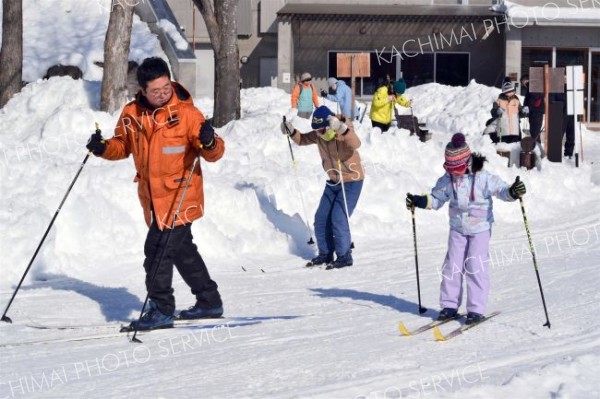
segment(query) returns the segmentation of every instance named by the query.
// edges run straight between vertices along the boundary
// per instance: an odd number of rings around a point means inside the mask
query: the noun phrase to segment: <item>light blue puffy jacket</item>
[[[428,197],[428,208],[437,210],[449,201],[450,228],[464,235],[472,235],[489,230],[494,220],[492,195],[504,201],[516,201],[509,193],[509,185],[497,176],[482,170],[474,175],[469,173],[458,177],[446,173],[439,179]],[[473,175],[476,180],[473,185]]]
[[[338,80],[337,85],[336,92],[334,95],[330,94],[325,97],[329,100],[337,102],[340,106],[342,115],[348,118],[352,118],[352,94],[351,89],[343,80]],[[355,106],[355,110],[354,117],[357,117],[359,115],[357,106]]]

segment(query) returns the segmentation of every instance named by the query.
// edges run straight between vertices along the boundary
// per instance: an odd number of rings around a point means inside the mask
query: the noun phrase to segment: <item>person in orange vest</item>
[[[197,300],[194,306],[179,313],[179,318],[188,319],[220,317],[224,311],[217,284],[211,279],[206,266],[193,241],[191,226],[193,221],[203,216],[204,210],[203,176],[199,163],[191,170],[195,158],[199,156],[210,162],[218,161],[224,155],[225,145],[223,139],[217,135],[200,110],[194,106],[191,95],[178,83],[171,81],[169,67],[165,61],[157,57],[144,59],[137,71],[137,78],[140,88],[134,100],[126,105],[122,111],[112,138],[104,140],[99,133],[93,134],[86,147],[94,154],[108,160],[118,160],[127,158],[132,154],[136,172],[135,181],[146,222],[149,228],[144,247],[145,282],[149,300],[148,310],[139,321],[131,324],[138,330],[148,330],[173,327],[175,304],[172,285],[174,264]],[[192,176],[176,220],[175,212],[191,172]]]
[[[292,109],[296,109],[298,111],[297,115],[305,119],[310,119],[314,108],[319,107],[318,93],[312,82],[312,78],[311,73],[305,72],[301,74],[300,80],[293,88],[291,96],[291,105]]]

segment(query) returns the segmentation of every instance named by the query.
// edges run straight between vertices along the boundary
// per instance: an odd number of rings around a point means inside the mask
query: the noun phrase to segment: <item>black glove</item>
[[[326,90],[321,90],[321,92],[320,92],[322,97],[325,97],[323,98],[327,97],[328,93]]]
[[[410,210],[411,208],[416,207],[424,209],[427,207],[428,200],[426,194],[425,196],[415,195],[408,193],[407,192],[406,201],[406,207]]]
[[[517,179],[509,189],[509,192],[511,196],[515,199],[517,199],[522,196],[526,193],[526,187],[524,183],[518,178]]]
[[[102,137],[101,132],[98,128],[95,133],[91,135],[86,146],[86,148],[94,154],[94,155],[99,156],[103,154],[106,148],[106,142]]]
[[[215,143],[214,138],[215,134],[214,130],[212,126],[209,122],[205,121],[200,129],[200,133],[199,138],[200,142],[204,148],[209,149],[213,147]]]

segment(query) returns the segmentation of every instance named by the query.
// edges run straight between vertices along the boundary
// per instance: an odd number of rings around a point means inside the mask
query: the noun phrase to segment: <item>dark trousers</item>
[[[155,302],[162,313],[172,315],[175,310],[175,299],[172,286],[173,272],[173,265],[175,265],[182,278],[191,289],[192,294],[196,295],[196,305],[205,308],[222,307],[222,303],[217,284],[211,279],[206,266],[193,241],[191,230],[191,224],[176,227],[172,230],[167,227],[161,232],[154,221],[148,232],[144,247],[145,258],[144,267],[146,273],[145,284],[151,300]],[[157,265],[167,242],[169,236],[168,245],[162,256],[162,261]],[[153,284],[152,277],[156,267],[158,267]]]
[[[575,133],[573,115],[564,115],[563,123],[563,127],[564,135],[566,138],[564,146],[564,156],[569,156],[567,157],[573,156],[574,149],[575,145]]]
[[[389,124],[384,124],[379,122],[373,121],[371,121],[372,125],[373,128],[378,127],[381,129],[382,133],[388,131],[391,125],[391,123]]]
[[[534,138],[539,141],[539,137],[541,132],[542,123],[543,123],[544,114],[539,112],[531,112],[528,117],[529,121],[530,129],[530,136]]]

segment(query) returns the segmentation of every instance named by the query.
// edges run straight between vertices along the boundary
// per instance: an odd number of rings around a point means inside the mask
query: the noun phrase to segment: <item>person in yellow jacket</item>
[[[391,125],[393,115],[393,111],[395,104],[400,104],[399,105],[407,108],[411,106],[411,102],[407,97],[403,95],[406,89],[406,85],[405,80],[401,79],[390,85],[385,84],[377,89],[373,97],[370,115],[371,122],[373,127],[379,127],[382,132],[386,132]]]

